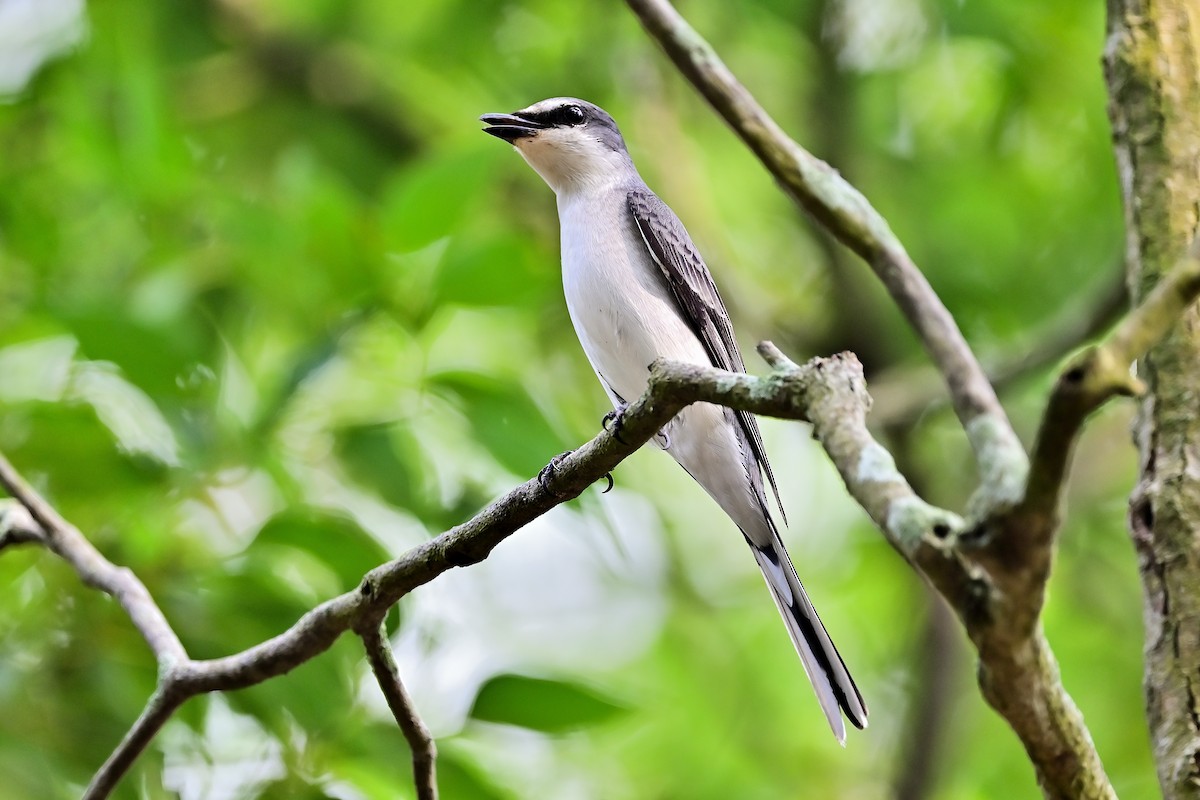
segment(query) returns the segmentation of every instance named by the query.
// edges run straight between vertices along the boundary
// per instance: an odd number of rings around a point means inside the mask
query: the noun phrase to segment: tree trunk
[[[1200,344],[1200,313],[1193,307],[1137,366],[1149,389],[1134,430],[1140,453],[1140,478],[1130,502],[1130,525],[1144,588],[1146,705],[1152,745],[1162,792],[1167,799],[1200,797],[1200,569]],[[1200,2],[1196,0],[1108,0],[1108,38],[1105,61],[1116,154],[1126,211],[1128,282],[1137,303],[1184,251],[1196,231],[1200,202]]]

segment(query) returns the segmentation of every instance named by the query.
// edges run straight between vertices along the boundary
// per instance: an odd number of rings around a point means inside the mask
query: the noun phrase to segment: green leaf
[[[79,341],[83,357],[93,360],[111,361],[119,365],[129,380],[153,397],[179,397],[190,393],[181,379],[205,360],[206,333],[202,330],[198,315],[193,312],[173,320],[173,326],[153,326],[129,319],[119,306],[101,306],[78,312],[70,320],[71,330]]]
[[[502,674],[491,679],[480,688],[471,712],[472,717],[479,720],[514,725],[548,733],[560,733],[602,723],[626,710],[625,706],[588,688],[574,682],[542,679],[512,674]]]

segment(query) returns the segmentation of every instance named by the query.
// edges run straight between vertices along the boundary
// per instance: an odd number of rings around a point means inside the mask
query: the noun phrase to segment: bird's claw
[[[561,498],[563,493],[552,490],[549,484],[556,472],[558,465],[566,458],[574,452],[573,450],[568,450],[553,457],[545,467],[538,473],[538,482],[542,489]],[[611,472],[604,474],[603,478],[608,482],[606,488],[602,490],[602,493],[607,493],[614,487],[614,481]]]
[[[561,494],[552,490],[549,484],[556,472],[558,465],[574,451],[568,450],[551,458],[547,465],[538,473],[538,482],[542,489],[557,496],[561,496]]]
[[[624,415],[627,408],[627,404],[623,404],[615,409],[606,413],[602,419],[602,426],[605,430],[610,431],[616,440],[623,444],[628,444],[621,436]]]

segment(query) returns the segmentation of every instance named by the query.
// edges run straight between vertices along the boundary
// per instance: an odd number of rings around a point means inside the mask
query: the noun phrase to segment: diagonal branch
[[[119,602],[154,653],[161,669],[186,660],[188,656],[180,641],[144,585],[131,571],[118,567],[104,557],[74,526],[69,523],[21,477],[9,462],[0,453],[0,484],[10,496],[20,503],[42,530],[45,545],[71,565],[85,584],[108,594]]]
[[[948,386],[953,406],[970,440],[982,478],[978,506],[1002,506],[1018,499],[1025,479],[1028,460],[984,372],[950,314],[878,211],[831,167],[790,138],[736,78],[712,48],[666,0],[626,0],[645,28],[682,72],[734,130],[795,201],[870,265],[919,337]]]
[[[179,707],[191,695],[180,691],[171,681],[160,685],[151,696],[144,710],[121,742],[93,777],[82,797],[82,800],[101,800],[108,797],[136,759]]]
[[[421,719],[410,696],[402,683],[384,625],[381,621],[378,625],[364,624],[359,630],[372,669],[396,721],[411,748],[414,778],[418,800],[437,800],[438,794],[436,778],[436,746],[428,728]]]
[[[557,462],[544,483],[537,477],[508,492],[468,521],[369,572],[357,589],[327,601],[303,616],[292,628],[276,637],[232,656],[187,664],[180,680],[195,693],[243,688],[285,672],[331,646],[340,635],[372,616],[378,617],[407,593],[453,568],[479,563],[506,537],[604,477],[691,402],[703,401],[774,417],[810,421],[850,491],[900,552],[926,570],[944,592],[967,593],[974,591],[972,580],[939,544],[962,532],[962,521],[955,515],[922,502],[896,469],[889,453],[871,437],[865,422],[868,403],[859,362],[849,353],[796,366],[767,343],[761,349],[776,370],[762,378],[697,365],[664,361],[654,362],[647,392],[627,407],[622,419],[621,440],[607,430]]]
[[[1039,622],[1059,520],[1057,507],[1071,447],[1087,414],[1111,394],[1136,390],[1137,384],[1122,370],[1159,336],[1190,301],[1196,279],[1185,269],[1142,310],[1132,312],[1103,345],[1090,349],[1065,372],[1050,401],[1034,453],[1034,469],[999,404],[992,385],[942,304],[881,216],[829,166],[789,138],[737,80],[706,41],[664,0],[625,0],[652,37],[755,154],[793,199],[871,266],[917,334],[948,387],[951,402],[973,448],[982,479],[968,506],[968,529],[946,537],[943,564],[952,563],[951,581],[912,557],[957,611],[980,656],[979,683],[984,697],[1008,721],[1027,749],[1046,797],[1115,797],[1079,710],[1065,690]],[[878,524],[881,518],[849,480],[846,485]],[[860,471],[869,470],[871,448],[863,448]],[[835,463],[839,456],[813,424]]]
[[[675,362],[655,362],[646,393],[625,409],[620,439],[607,430],[553,465],[544,480],[536,477],[499,498],[468,521],[368,572],[355,590],[333,598],[308,611],[289,630],[237,654],[209,660],[190,660],[158,606],[134,574],[109,562],[18,475],[14,468],[0,455],[0,482],[43,530],[46,546],[72,565],[86,584],[116,596],[159,660],[159,686],[142,715],[93,780],[88,800],[104,799],[176,708],[196,694],[248,687],[284,673],[327,650],[344,632],[373,627],[403,595],[449,570],[482,561],[501,541],[559,504],[578,496],[651,438],[691,402],[704,401],[783,418],[810,421],[848,487],[896,548],[925,571],[944,594],[964,604],[978,592],[979,578],[942,546],[962,533],[962,521],[955,515],[922,502],[896,468],[889,453],[871,437],[865,422],[869,404],[858,359],[848,354],[796,365],[767,343],[759,349],[776,370],[765,378]],[[385,676],[393,674],[368,634],[363,635],[378,675],[381,656]],[[413,748],[424,751],[432,765],[432,744]],[[415,763],[419,776],[426,768]]]
[[[1047,797],[1115,797],[1079,711],[1063,688],[1059,669],[1041,628],[1040,615],[1060,522],[1060,505],[1071,453],[1087,416],[1113,395],[1140,393],[1144,389],[1130,371],[1130,363],[1162,336],[1200,293],[1200,244],[1194,243],[1191,250],[1138,307],[1130,311],[1105,340],[1082,351],[1063,370],[1047,403],[1034,448],[1028,488],[1021,502],[984,520],[977,532],[979,539],[960,542],[964,555],[984,567],[997,585],[991,601],[993,619],[987,624],[967,624],[967,629],[980,654],[979,684],[985,698],[1017,731],[1038,772],[1039,782]]]
[[[808,421],[849,490],[893,546],[931,580],[963,620],[981,658],[980,681],[985,696],[1014,727],[1029,751],[1048,797],[1067,796],[1058,788],[1084,781],[1097,788],[1095,796],[1110,797],[1112,793],[1078,711],[1063,688],[1054,659],[1036,622],[1047,572],[1036,573],[1036,598],[1014,590],[1014,576],[1032,574],[994,557],[996,544],[1015,540],[1015,531],[1035,517],[1047,526],[1046,497],[1033,486],[1018,514],[1005,509],[968,528],[957,515],[923,502],[897,468],[891,454],[871,436],[866,421],[870,405],[859,361],[849,353],[796,365],[768,342],[758,348],[774,370],[764,378],[697,365],[659,361],[652,366],[648,390],[624,412],[620,440],[608,430],[557,462],[544,480],[537,477],[505,494],[468,521],[368,572],[357,589],[321,603],[280,635],[234,655],[204,661],[191,660],[144,586],[131,572],[107,561],[0,457],[0,481],[41,530],[46,546],[71,564],[86,583],[116,597],[159,659],[160,685],[145,711],[93,781],[88,798],[104,798],[175,709],[195,694],[248,687],[284,673],[325,651],[345,631],[372,628],[403,595],[449,570],[482,561],[505,538],[558,505],[579,495],[642,445],[691,402],[708,402],[769,416]],[[1105,343],[1085,352],[1083,371],[1069,369],[1060,385],[1082,387],[1092,406],[1064,406],[1074,433],[1094,404],[1133,383],[1118,366],[1155,339],[1200,289],[1200,261],[1191,256],[1146,302],[1127,317]],[[393,675],[370,632],[362,634],[377,674]],[[1056,468],[1049,439],[1037,449],[1039,470]],[[1074,389],[1060,389],[1065,400],[1052,399],[1046,418],[1054,415]],[[417,732],[416,759],[432,752]],[[1000,531],[1000,537],[978,536],[980,530]],[[413,763],[420,776],[426,766]]]

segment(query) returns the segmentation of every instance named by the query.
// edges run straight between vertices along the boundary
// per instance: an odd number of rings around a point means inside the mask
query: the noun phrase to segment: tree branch
[[[364,624],[358,632],[363,641],[370,664],[395,719],[411,748],[414,778],[418,800],[437,800],[438,794],[436,779],[436,745],[427,727],[418,714],[414,704],[403,684],[388,640],[385,626],[381,621],[378,625]]]
[[[103,799],[178,705],[196,694],[247,687],[279,675],[325,651],[346,630],[358,630],[403,729],[414,716],[396,701],[402,690],[378,638],[378,621],[403,595],[446,571],[484,560],[496,545],[529,522],[582,491],[617,466],[692,402],[708,402],[776,417],[808,421],[853,496],[893,546],[924,573],[958,612],[981,656],[980,681],[984,696],[1004,715],[1025,744],[1047,797],[1075,796],[1067,787],[1094,786],[1086,796],[1109,797],[1112,793],[1081,717],[1062,686],[1056,663],[1036,623],[1047,571],[1031,571],[1010,559],[996,557],[997,543],[1012,542],[1022,526],[1055,524],[1039,487],[1032,487],[1018,513],[1005,509],[969,529],[957,515],[923,502],[897,468],[890,453],[872,437],[865,422],[870,405],[859,361],[849,353],[796,365],[768,342],[758,349],[774,370],[763,378],[698,365],[661,361],[652,365],[648,390],[624,412],[621,441],[608,430],[556,463],[545,480],[533,479],[505,494],[467,522],[368,572],[357,589],[318,605],[280,635],[232,656],[204,661],[190,660],[152,598],[133,574],[108,562],[0,457],[0,481],[42,529],[47,547],[70,563],[86,583],[117,597],[160,661],[160,685],[144,713],[95,778],[87,796]],[[1200,289],[1200,260],[1190,256],[1145,304],[1129,314],[1105,343],[1089,350],[1080,377],[1069,369],[1060,383],[1071,397],[1087,396],[1092,407],[1133,381],[1118,368],[1131,351],[1152,341]],[[414,767],[420,777],[432,759],[432,746],[415,726]],[[1053,397],[1046,417],[1059,412]],[[1076,410],[1075,431],[1086,414]],[[1048,441],[1035,452],[1047,452],[1055,446]],[[1034,595],[1024,592],[1032,574]]]
[[[862,459],[858,473],[872,470],[874,449],[851,436],[851,453],[841,452],[846,426],[834,440],[823,436],[815,419],[813,424],[851,492],[888,536],[927,574],[961,618],[980,655],[980,686],[985,698],[1009,722],[1026,747],[1047,798],[1115,796],[1080,713],[1062,686],[1055,660],[1039,624],[1059,520],[1057,506],[1072,445],[1087,414],[1112,394],[1137,388],[1121,368],[1158,337],[1191,299],[1194,280],[1184,272],[1145,309],[1132,312],[1104,345],[1090,349],[1067,369],[1051,397],[1035,451],[1036,475],[999,404],[993,388],[942,304],[880,215],[830,167],[790,140],[725,66],[707,42],[664,0],[625,0],[675,64],[731,126],[794,200],[870,264],[922,341],[949,388],[950,400],[973,448],[982,479],[968,506],[968,528],[960,535],[953,525],[943,544],[941,561],[917,556],[938,551],[937,537],[900,536],[875,504],[888,492],[863,493],[846,470],[849,454]],[[883,471],[895,471],[889,455]],[[939,574],[936,566],[954,566]]]
[[[997,586],[989,601],[991,619],[965,625],[980,654],[980,686],[986,700],[1009,721],[1022,740],[1038,772],[1039,783],[1048,798],[1115,797],[1081,715],[1062,686],[1057,664],[1039,623],[1060,520],[1060,507],[1070,456],[1086,417],[1113,395],[1139,393],[1144,389],[1130,373],[1130,362],[1161,337],[1200,293],[1200,246],[1195,245],[1140,306],[1130,311],[1105,340],[1082,351],[1062,372],[1047,403],[1035,445],[1028,488],[1022,501],[1010,510],[996,512],[959,543],[964,556],[983,567]]]
[[[504,539],[534,519],[577,495],[617,466],[692,402],[705,401],[785,418],[810,421],[850,490],[901,553],[919,565],[947,596],[965,598],[978,593],[977,577],[941,545],[962,533],[962,522],[955,514],[923,503],[896,469],[889,453],[869,435],[865,420],[869,404],[858,359],[846,354],[797,366],[767,342],[759,349],[776,370],[765,378],[675,362],[655,362],[646,393],[626,409],[619,439],[608,430],[554,464],[545,481],[536,477],[499,498],[468,521],[368,572],[357,589],[322,603],[304,615],[286,632],[234,655],[210,660],[191,660],[143,585],[130,571],[111,564],[20,477],[0,455],[0,482],[46,532],[46,545],[73,566],[85,583],[115,596],[158,657],[160,668],[159,688],[133,728],[94,779],[88,798],[103,799],[174,710],[193,695],[248,687],[284,673],[325,651],[346,631],[373,627],[402,596],[450,569],[480,562]],[[370,632],[363,639],[371,650]]]
[[[32,519],[40,526],[46,546],[72,566],[85,584],[108,594],[118,601],[153,652],[161,670],[188,659],[186,651],[142,582],[131,571],[117,567],[101,555],[79,531],[59,515],[56,510],[25,482],[4,456],[0,453],[0,485],[27,510]]]
[[[682,72],[735,131],[794,200],[871,266],[919,337],[946,382],[953,405],[974,450],[981,477],[979,508],[1001,506],[1017,501],[1026,478],[1027,458],[984,372],[950,314],[881,215],[829,165],[804,149],[784,132],[734,76],[711,47],[666,0],[626,0],[645,28]]]
[[[150,698],[144,710],[121,742],[94,776],[83,795],[81,800],[102,800],[108,797],[123,776],[167,721],[190,695],[180,691],[174,682],[162,682]]]

